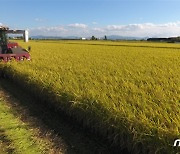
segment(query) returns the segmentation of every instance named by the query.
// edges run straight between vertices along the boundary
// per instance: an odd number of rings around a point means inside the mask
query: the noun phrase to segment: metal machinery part
[[[27,43],[28,39],[28,32],[23,30],[9,30],[9,28],[4,26],[0,26],[0,61],[8,62],[9,61],[14,58],[14,59],[18,61],[23,60],[25,59],[30,60],[30,56],[29,52],[25,49],[24,49],[18,45],[18,43],[13,42],[9,42],[7,38],[7,34],[23,34],[24,38],[24,39]]]

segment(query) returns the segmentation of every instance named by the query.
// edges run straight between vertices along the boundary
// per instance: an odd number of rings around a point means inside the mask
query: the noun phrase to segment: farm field
[[[5,73],[9,79],[14,81],[19,86],[28,90],[34,97],[38,97],[42,100],[55,105],[84,126],[92,129],[106,138],[115,145],[127,148],[132,152],[137,153],[159,152],[160,153],[177,153],[180,147],[173,147],[174,140],[178,138],[180,134],[180,65],[180,44],[133,42],[85,41],[32,41],[28,43],[19,42],[23,47],[32,46],[31,56],[33,61],[26,61],[18,63],[12,62],[5,64],[0,63],[0,67]]]

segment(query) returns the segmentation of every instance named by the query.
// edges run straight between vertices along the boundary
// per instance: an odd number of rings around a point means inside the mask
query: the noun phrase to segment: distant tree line
[[[92,35],[91,40],[97,40],[97,39],[94,35],[93,37]]]
[[[94,36],[93,37],[92,35],[91,40],[97,40],[99,39]],[[105,34],[104,39],[105,40],[107,40],[107,36]]]
[[[180,35],[179,37],[175,37],[163,38],[148,38],[147,41],[151,41],[160,42],[167,42],[171,43],[180,42]]]

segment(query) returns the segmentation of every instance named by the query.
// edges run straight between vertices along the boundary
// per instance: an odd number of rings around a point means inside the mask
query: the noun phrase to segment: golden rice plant
[[[95,41],[32,41],[27,44],[21,42],[21,45],[25,47],[31,44],[32,50],[31,54],[32,60],[17,63],[13,62],[6,64],[1,64],[1,67],[6,67],[5,70],[10,79],[27,88],[36,96],[47,102],[52,103],[84,125],[89,127],[104,136],[116,145],[119,145],[137,153],[159,152],[160,153],[175,153],[180,149],[177,147],[173,147],[174,140],[180,136],[180,51],[180,46],[176,44],[155,43],[135,42],[117,42]]]

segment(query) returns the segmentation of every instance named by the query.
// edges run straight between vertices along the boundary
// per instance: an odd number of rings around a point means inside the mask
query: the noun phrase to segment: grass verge
[[[36,154],[49,153],[50,151],[49,147],[48,142],[38,137],[36,130],[31,128],[27,123],[25,123],[18,118],[18,117],[14,115],[14,111],[7,103],[2,94],[1,87],[0,88],[0,153],[12,153],[27,154],[32,153]]]

